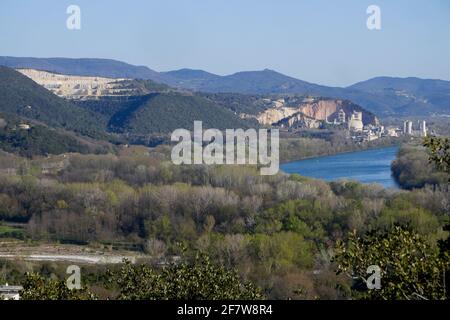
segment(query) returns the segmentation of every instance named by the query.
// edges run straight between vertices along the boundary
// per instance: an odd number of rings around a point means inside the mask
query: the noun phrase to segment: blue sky
[[[269,68],[307,81],[328,85],[344,86],[376,76],[413,76],[450,80],[450,1],[444,0],[341,0],[134,0],[120,1],[94,0],[0,0],[0,55],[47,57],[86,57],[111,58],[149,67],[158,71],[164,71],[182,68],[202,69],[222,75],[247,70],[258,70]],[[382,30],[371,31],[366,28],[366,8],[374,3],[381,8]],[[81,7],[81,30],[71,31],[66,28],[66,9],[71,3]]]

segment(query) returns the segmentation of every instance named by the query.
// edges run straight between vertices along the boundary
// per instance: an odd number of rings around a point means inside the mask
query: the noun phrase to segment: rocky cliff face
[[[281,120],[274,124],[275,126],[279,126],[283,128],[314,128],[316,129],[320,127],[321,121],[315,119],[307,116],[304,114],[300,112],[299,112]]]
[[[61,97],[72,99],[79,99],[110,96],[135,95],[136,88],[126,86],[125,83],[128,79],[118,79],[99,77],[66,75],[53,73],[34,69],[18,69],[16,70],[28,77],[48,90]]]
[[[306,103],[300,106],[300,111],[307,116],[313,118],[317,120],[326,120],[341,109],[342,109],[342,100],[320,100],[315,102],[310,103]]]
[[[347,121],[354,111],[362,112],[362,118],[364,125],[373,124],[378,124],[378,120],[375,115],[371,113],[359,106],[347,100],[329,99],[315,99],[311,101],[304,102],[294,106],[279,105],[267,109],[255,117],[259,123],[267,125],[278,125],[289,126],[294,123],[305,123],[307,127],[317,127],[317,124],[324,121],[333,122],[338,119],[338,111],[343,110],[346,116],[345,115]]]
[[[256,118],[257,119],[259,123],[264,124],[270,125],[278,122],[295,114],[299,112],[298,108],[282,107],[274,107],[276,108],[271,108],[266,110],[258,115]]]

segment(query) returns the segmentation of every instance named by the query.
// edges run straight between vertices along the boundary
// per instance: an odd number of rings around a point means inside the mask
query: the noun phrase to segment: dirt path
[[[20,254],[0,254],[0,258],[11,260],[41,261],[64,262],[82,263],[91,264],[115,264],[122,263],[125,258],[134,264],[136,260],[136,256],[105,255],[67,255],[33,254],[28,255]]]
[[[143,255],[133,251],[119,250],[110,250],[103,248],[73,245],[51,244],[30,244],[20,241],[0,241],[0,259],[13,260],[38,261],[61,262],[67,262],[85,264],[117,264],[122,263],[125,258],[135,264],[137,259]]]

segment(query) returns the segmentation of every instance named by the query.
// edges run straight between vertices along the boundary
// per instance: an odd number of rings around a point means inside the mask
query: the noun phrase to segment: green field
[[[4,225],[0,223],[0,238],[14,238],[23,239],[25,235],[24,230],[25,229],[13,226]]]

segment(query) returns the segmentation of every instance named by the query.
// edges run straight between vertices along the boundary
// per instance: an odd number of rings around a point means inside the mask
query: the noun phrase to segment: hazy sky
[[[162,71],[184,68],[202,69],[222,75],[239,71],[269,68],[307,81],[329,85],[344,86],[376,76],[416,76],[424,78],[438,78],[450,80],[450,1],[446,0],[342,0],[129,0],[125,1],[89,0],[0,0],[0,55],[47,57],[83,57],[112,58]],[[366,8],[372,4],[381,7],[382,30],[371,31],[366,28]],[[71,3],[81,7],[81,30],[67,30],[66,25],[66,9]]]

